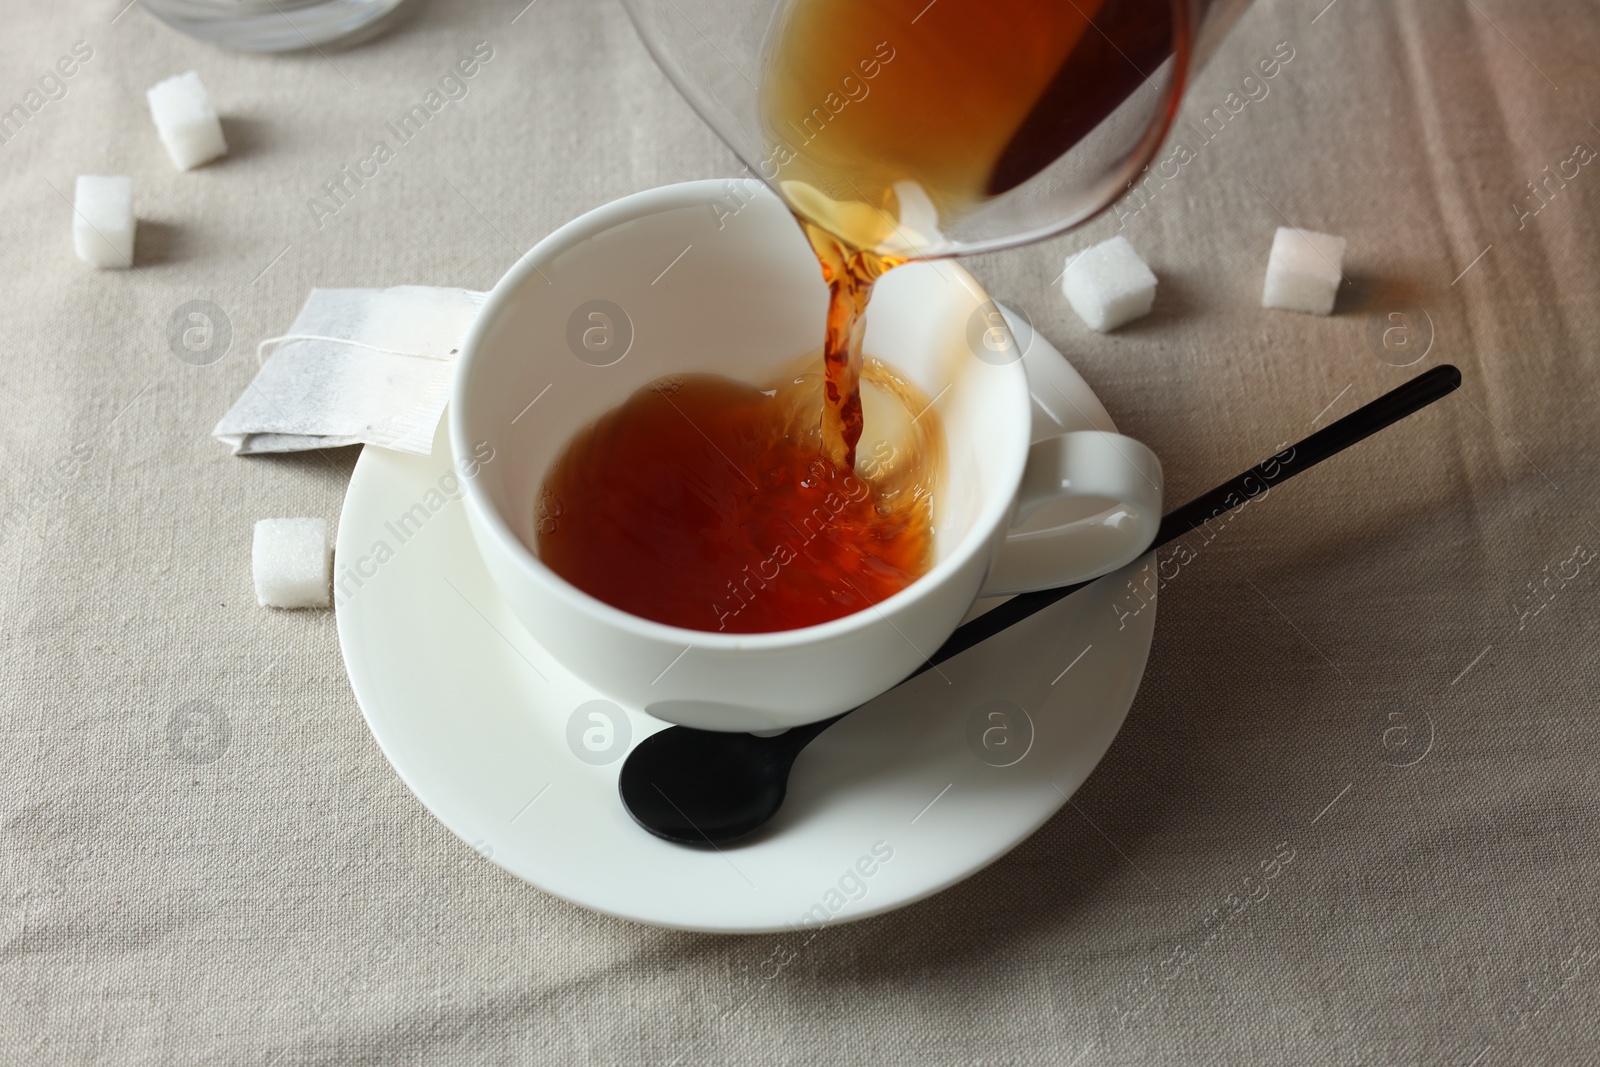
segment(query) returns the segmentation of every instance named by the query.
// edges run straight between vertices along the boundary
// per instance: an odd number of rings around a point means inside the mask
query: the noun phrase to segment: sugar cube
[[[1269,257],[1262,299],[1262,307],[1284,309],[1319,315],[1329,315],[1333,309],[1339,284],[1342,280],[1342,260],[1346,245],[1345,238],[1289,227],[1279,227],[1276,232]]]
[[[163,80],[147,91],[148,104],[160,137],[174,165],[183,172],[223,155],[228,152],[219,117],[197,73],[191,71]]]
[[[1069,261],[1063,276],[1062,290],[1073,308],[1087,326],[1101,332],[1108,332],[1149,312],[1153,304],[1158,279],[1126,238],[1119,235],[1085,250]]]
[[[132,205],[132,183],[129,177],[80,175],[76,180],[73,210],[73,235],[75,251],[80,259],[99,268],[128,268],[132,267],[136,223]]]
[[[326,521],[320,518],[272,518],[255,522],[252,549],[252,573],[258,603],[263,606],[282,608],[325,607],[329,604],[331,572]]]

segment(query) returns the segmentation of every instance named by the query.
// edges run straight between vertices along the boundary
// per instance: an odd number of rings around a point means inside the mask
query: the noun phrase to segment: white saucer
[[[1154,629],[1154,604],[1139,611],[1126,582],[1151,565],[1150,555],[876,701],[819,736],[796,761],[783,811],[756,837],[718,851],[669,845],[636,827],[618,801],[616,782],[624,745],[601,757],[583,749],[584,730],[603,748],[605,722],[577,709],[600,696],[570,675],[527,635],[495,594],[474,547],[459,498],[445,500],[438,487],[452,488],[449,438],[442,426],[428,459],[372,448],[362,451],[345,500],[335,553],[338,632],[352,686],[374,737],[409,787],[443,823],[494,862],[549,893],[602,912],[660,926],[706,931],[757,932],[857,919],[906,905],[962,880],[1012,849],[1060,808],[1099,762],[1125,718],[1142,676]],[[1018,324],[1035,401],[1035,438],[1073,429],[1116,429],[1094,394],[1050,343]],[[614,730],[636,742],[667,725],[630,708]]]

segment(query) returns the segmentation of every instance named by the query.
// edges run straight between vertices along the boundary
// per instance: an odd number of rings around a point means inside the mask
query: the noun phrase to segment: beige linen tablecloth
[[[7,3],[0,36],[0,106],[24,105],[0,144],[5,309],[0,321],[0,624],[0,1063],[709,1062],[879,1063],[1572,1063],[1600,1061],[1600,733],[1595,717],[1600,481],[1594,391],[1600,366],[1600,163],[1577,162],[1600,143],[1600,7],[1486,0],[1262,0],[1193,88],[1185,116],[1226,115],[1169,182],[1074,235],[968,264],[996,297],[1023,309],[1081,370],[1125,430],[1156,447],[1175,503],[1439,361],[1462,367],[1460,393],[1246,510],[1167,586],[1145,684],[1114,747],[1074,801],[1010,855],[965,883],[894,915],[828,929],[777,969],[783,938],[683,935],[604,918],[545,896],[481,859],[409,794],[368,733],[345,678],[330,612],[273,613],[254,606],[248,566],[252,519],[277,514],[337,516],[354,452],[241,461],[206,434],[254,372],[253,344],[287,325],[311,286],[490,285],[519,253],[562,222],[624,193],[738,169],[651,63],[616,3],[593,0],[419,2],[389,35],[357,49],[271,58],[227,54],[171,33],[125,0]],[[1121,230],[1162,279],[1154,315],[1108,338],[1088,333],[1053,285],[1066,254]],[[1348,236],[1347,284],[1330,319],[1262,311],[1257,303],[1272,230],[1285,222]],[[77,173],[132,174],[140,219],[137,272],[93,272],[72,257],[68,202]],[[195,67],[226,115],[229,158],[194,174],[174,173],[149,126],[144,88]],[[493,52],[456,99],[336,212],[307,206],[374,137],[476,48]],[[231,355],[209,366],[175,359],[168,318],[189,300],[214,302],[231,328]],[[1275,48],[1293,56],[1235,115],[1227,99]],[[1262,901],[1254,875],[1292,853]]]

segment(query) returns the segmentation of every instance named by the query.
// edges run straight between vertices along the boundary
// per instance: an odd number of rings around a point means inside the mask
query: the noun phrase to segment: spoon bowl
[[[674,726],[646,738],[630,754],[619,775],[619,792],[627,809],[644,829],[662,838],[680,843],[718,844],[735,841],[756,831],[776,814],[785,799],[790,768],[803,747],[843,715],[769,736],[706,731]]]

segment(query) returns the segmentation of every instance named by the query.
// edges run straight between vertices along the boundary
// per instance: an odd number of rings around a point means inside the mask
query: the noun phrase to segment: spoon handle
[[[1454,391],[1462,383],[1459,369],[1446,363],[1427,371],[1164,516],[1150,549],[1158,549],[1274,486],[1357,443]],[[1090,582],[1020,594],[962,626],[919,667],[906,680],[952,658],[1051,605]]]
[[[1459,369],[1447,364],[1434,367],[1208,492],[1169,513],[1161,520],[1152,548],[1161,547],[1248,499],[1336,454],[1451,393],[1462,383]]]

